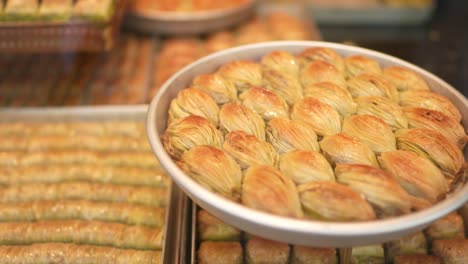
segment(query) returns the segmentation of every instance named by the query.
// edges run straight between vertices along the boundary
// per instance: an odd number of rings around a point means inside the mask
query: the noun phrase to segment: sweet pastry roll
[[[290,252],[290,248],[288,244],[283,243],[269,240],[254,236],[247,241],[245,248],[246,259],[247,263],[254,264],[266,263],[285,264],[289,263]]]
[[[391,127],[392,131],[408,128],[408,120],[404,114],[402,109],[397,103],[386,97],[374,96],[370,96],[368,97],[360,97],[356,99],[358,105],[357,110],[357,115],[372,115],[377,117],[381,119],[387,123]]]
[[[268,122],[267,131],[267,138],[268,142],[272,144],[278,153],[284,153],[296,149],[300,150],[319,151],[319,147],[317,141],[317,137],[314,131],[314,127],[307,123],[303,121],[297,121],[291,120],[284,118],[275,118]]]
[[[307,87],[314,84],[322,82],[329,82],[334,84],[342,88],[346,88],[346,82],[344,78],[342,73],[331,63],[319,60],[315,60],[317,61],[313,61],[303,68],[302,69],[300,77],[300,80],[303,87]]]
[[[193,80],[192,85],[193,88],[199,89],[209,95],[214,99],[217,104],[222,104],[232,102],[237,102],[237,90],[232,84],[228,82],[218,74],[205,74],[199,75]]]
[[[363,73],[379,74],[383,73],[378,62],[369,58],[365,56],[359,55],[352,55],[345,58],[344,57],[345,70],[345,74],[348,79],[350,79]]]
[[[235,61],[225,64],[218,70],[218,74],[229,84],[227,85],[234,87],[238,92],[242,92],[254,86],[262,86],[262,75],[261,66],[257,63],[251,61],[243,60],[241,61]]]
[[[289,112],[288,105],[285,100],[271,91],[261,87],[253,87],[240,94],[239,98],[242,104],[250,108],[260,115],[266,121],[279,117],[288,118]]]
[[[378,159],[381,167],[389,173],[400,185],[404,189],[411,195],[417,197],[424,199],[431,203],[434,203],[443,198],[449,190],[449,183],[439,169],[429,160],[413,152],[400,150],[399,150],[382,153]]]
[[[384,249],[382,245],[368,245],[366,246],[362,246],[354,247],[352,248],[351,259],[351,264],[365,264],[369,263],[378,264],[385,264],[385,258]]]
[[[423,108],[436,111],[441,112],[451,117],[460,123],[462,117],[460,113],[450,100],[442,95],[435,93],[431,91],[421,90],[410,90],[405,92],[400,93],[400,105],[404,107],[414,107]]]
[[[172,100],[169,109],[168,116],[168,124],[172,123],[174,120],[193,115],[200,116],[205,118],[212,122],[213,124],[218,125],[218,120],[219,108],[215,100],[203,91],[199,89],[192,88],[188,88],[182,90],[178,93],[176,98]]]
[[[197,252],[197,259],[199,264],[210,264],[214,263],[225,264],[243,264],[243,250],[241,244],[238,242],[221,242],[205,241],[201,243],[199,248]]]
[[[222,147],[223,137],[221,132],[217,130],[215,125],[205,118],[198,116],[191,115],[177,120],[171,123],[168,127],[162,139],[164,147],[171,157],[177,160],[181,158],[184,153],[196,146],[201,145],[211,145],[217,147]]]
[[[259,139],[263,141],[265,140],[265,123],[262,117],[254,111],[248,107],[240,104],[234,103],[223,104],[219,114],[220,124],[221,130],[224,132],[230,132],[238,130],[246,132],[248,134],[256,136]]]
[[[238,130],[239,131],[234,131],[227,134],[223,146],[223,150],[234,158],[235,161],[239,164],[242,169],[245,169],[253,165],[264,165],[277,166],[279,158],[278,154],[272,145],[264,141],[260,140],[254,136]]]
[[[387,251],[387,259],[394,262],[396,256],[408,254],[427,254],[428,252],[427,248],[428,248],[427,242],[425,236],[421,231],[416,233],[407,235],[397,240],[389,242],[385,244]]]
[[[397,102],[399,101],[399,94],[395,86],[380,75],[367,73],[363,73],[352,78],[347,82],[347,86],[350,93],[355,98],[366,96],[380,96],[390,98],[392,101]]]
[[[201,185],[206,188],[231,200],[238,201],[240,198],[242,175],[240,167],[233,158],[221,150],[211,146],[200,145],[184,153],[178,165],[183,171]]]
[[[347,222],[350,221],[363,221],[372,220],[376,218],[375,214],[371,206],[366,200],[362,198],[360,194],[354,191],[350,188],[344,185],[329,181],[313,181],[298,186],[299,197],[306,216],[312,219],[327,221]]]
[[[319,264],[334,264],[338,263],[337,254],[336,249],[332,248],[326,248],[308,247],[295,245],[292,247],[291,258],[291,263],[294,264],[321,263]]]
[[[303,184],[314,181],[335,181],[333,170],[327,160],[318,152],[309,151],[301,150],[296,150],[281,154],[280,159],[279,168],[282,173],[287,176],[291,179],[297,184]]]
[[[306,97],[301,100],[297,101],[294,105],[292,109],[291,118],[293,120],[306,122],[312,126],[317,135],[322,136],[326,136],[335,134],[341,132],[341,118],[337,111],[331,106],[316,99],[312,97]]]
[[[372,115],[355,115],[346,117],[343,121],[342,132],[355,138],[369,146],[377,155],[384,152],[396,150],[396,141],[392,131],[390,127],[381,119]]]
[[[205,210],[199,210],[197,213],[197,230],[198,236],[201,241],[240,241],[241,233],[239,230],[223,222]]]
[[[355,164],[363,164],[376,167],[379,167],[376,157],[373,151],[365,144],[357,139],[343,133],[337,134],[325,137],[319,144],[323,154],[332,164],[340,164],[344,163]]]
[[[414,72],[406,68],[399,66],[392,66],[384,69],[384,74],[385,78],[391,82],[399,91],[416,90],[429,90],[428,86],[424,79]]]
[[[303,216],[301,205],[296,187],[293,181],[273,167],[264,165],[262,166],[251,166],[245,173],[242,188],[242,203],[248,207],[262,211],[284,216],[299,218]]]
[[[356,113],[357,108],[357,104],[353,100],[352,96],[347,90],[340,87],[332,83],[328,82],[322,82],[320,83],[316,83],[312,85],[303,88],[305,98],[306,97],[312,97],[324,103],[328,104],[334,108],[341,116],[345,117]]]
[[[383,170],[371,166],[356,164],[337,164],[335,168],[335,173],[338,183],[348,185],[350,188],[359,193],[371,204],[379,217],[395,216],[409,213],[413,210],[419,210],[430,206],[430,204],[424,200],[411,196],[401,187],[395,179]]]

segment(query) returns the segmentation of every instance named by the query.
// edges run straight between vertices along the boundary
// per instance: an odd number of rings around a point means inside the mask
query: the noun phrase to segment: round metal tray
[[[168,107],[171,101],[181,89],[188,87],[194,77],[201,74],[214,72],[222,65],[230,61],[246,59],[253,60],[258,60],[264,55],[274,50],[283,50],[296,54],[306,48],[318,46],[331,48],[343,56],[355,54],[361,54],[378,61],[384,67],[395,65],[400,65],[410,69],[421,75],[428,83],[432,90],[449,98],[464,116],[462,121],[463,127],[468,128],[468,100],[450,85],[432,74],[414,65],[394,57],[366,49],[338,44],[311,41],[309,42],[273,42],[239,47],[213,54],[191,64],[180,71],[167,81],[153,99],[149,107],[147,119],[147,130],[150,143],[154,152],[162,165],[175,182],[198,204],[227,223],[253,234],[275,240],[296,244],[320,247],[346,247],[373,244],[397,239],[407,234],[416,232],[423,229],[432,222],[457,209],[468,201],[468,187],[466,183],[450,195],[444,200],[425,210],[398,217],[366,222],[348,223],[325,222],[308,220],[301,220],[278,216],[248,208],[240,204],[228,200],[211,192],[198,184],[178,168],[166,152],[160,139],[166,128]],[[465,147],[465,158],[468,151]]]
[[[152,34],[177,35],[188,34],[199,34],[212,32],[236,25],[246,20],[253,14],[255,7],[255,0],[248,0],[241,5],[232,8],[209,11],[204,11],[189,13],[157,11],[152,10],[144,11],[129,11],[125,19],[125,25],[130,28],[142,32]]]

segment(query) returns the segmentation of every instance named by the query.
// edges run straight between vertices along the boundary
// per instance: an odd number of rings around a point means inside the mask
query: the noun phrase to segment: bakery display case
[[[468,206],[458,202],[467,199],[466,186],[466,131],[467,37],[462,28],[468,5],[463,1],[411,0],[407,1],[373,0],[235,0],[223,1],[201,0],[0,0],[0,263],[313,263],[466,263],[467,254]],[[214,192],[212,202],[223,196],[257,209],[250,215],[259,226],[240,218],[226,218],[220,213],[234,207],[213,208],[192,194],[174,176],[168,160],[155,157],[153,152],[165,148],[180,168]],[[344,53],[335,54],[326,49],[301,52],[284,47],[266,56],[273,41],[297,41],[308,45],[315,40],[326,46],[336,43],[367,48],[406,60],[430,72],[422,80],[410,71],[384,63],[371,53],[366,56]],[[151,100],[188,69],[198,77],[188,83],[177,81],[185,89],[171,88],[170,99],[160,104],[168,109],[152,122],[170,126],[160,148],[151,145],[147,128]],[[222,65],[211,64],[206,72],[194,67],[220,54],[227,54],[234,50],[244,50]],[[284,221],[267,227],[274,214],[285,216]],[[377,241],[372,224],[381,221],[391,223],[380,227]],[[254,45],[264,45],[256,55],[243,48]],[[311,237],[304,219],[308,219],[318,233]],[[435,88],[432,74],[447,82]],[[335,228],[343,221],[354,229]],[[227,213],[233,216],[245,211],[236,209]],[[401,217],[409,220],[393,225]],[[363,186],[353,176],[360,175]],[[365,165],[346,165],[346,161]],[[261,191],[267,188],[276,196]],[[439,95],[426,91],[433,88]]]

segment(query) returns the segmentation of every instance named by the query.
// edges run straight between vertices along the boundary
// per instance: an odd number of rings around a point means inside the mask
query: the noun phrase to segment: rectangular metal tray
[[[193,201],[189,200],[189,208],[191,208],[190,212],[186,212],[189,217],[191,222],[187,221],[189,226],[184,229],[188,230],[185,232],[185,238],[181,238],[181,241],[187,241],[188,245],[187,247],[187,251],[181,255],[181,262],[177,263],[184,263],[197,264],[197,249],[199,245],[197,234],[197,213],[199,206]],[[465,230],[468,230],[468,203],[458,210],[464,221],[465,226]]]
[[[97,121],[101,122],[112,121],[132,121],[145,122],[147,106],[143,105],[141,106],[115,106],[93,107],[77,107],[55,108],[34,108],[4,109],[0,110],[0,122],[62,122],[85,121]],[[188,199],[183,193],[175,184],[171,184],[169,191],[169,197],[166,214],[165,224],[165,238],[163,243],[162,252],[163,259],[162,263],[166,264],[173,263],[179,263],[179,261],[183,247],[184,236],[182,236],[187,225]]]

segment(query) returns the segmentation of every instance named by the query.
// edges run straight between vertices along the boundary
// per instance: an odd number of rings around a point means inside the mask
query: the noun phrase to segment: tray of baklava
[[[42,110],[2,110],[0,117],[0,263],[75,263],[139,263],[164,263],[177,257],[178,233],[184,207],[184,197],[171,181],[152,154],[146,139],[144,122],[146,107],[109,107],[105,108],[49,108]]]
[[[468,264],[468,228],[468,204],[457,212],[453,212],[434,223],[424,230],[404,237],[398,240],[378,244],[355,247],[351,249],[351,258],[346,261],[340,254],[340,249],[334,248],[327,248],[309,247],[298,245],[292,245],[267,239],[249,234],[225,223],[192,202],[191,230],[187,234],[187,238],[190,242],[186,256],[186,263],[211,264],[241,264],[246,263],[251,264],[264,263],[287,264],[335,264],[340,263],[363,264],[436,264],[442,263],[461,264]]]
[[[0,4],[0,51],[17,52],[52,52],[75,51],[101,51],[111,49],[118,34],[127,0],[2,0]]]

